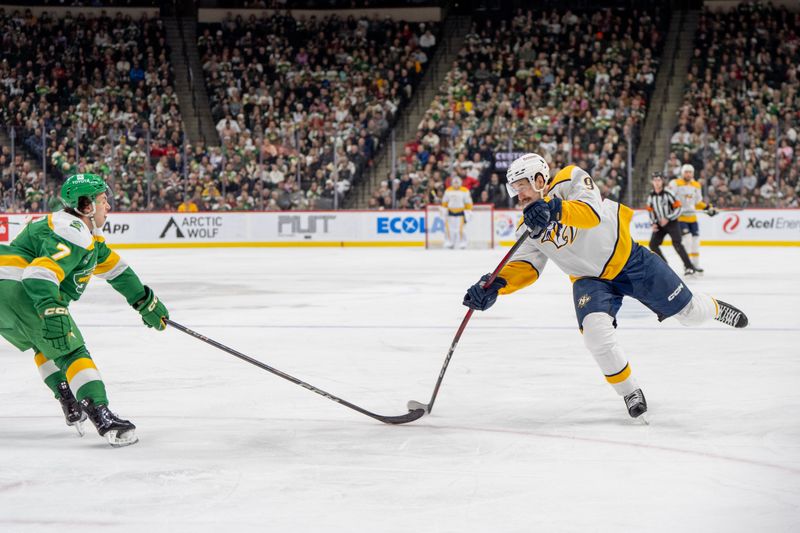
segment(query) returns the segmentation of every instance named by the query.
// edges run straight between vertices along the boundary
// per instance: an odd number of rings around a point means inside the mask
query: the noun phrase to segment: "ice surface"
[[[0,344],[0,532],[131,531],[520,532],[543,531],[799,531],[800,519],[800,248],[703,248],[705,278],[689,281],[690,288],[709,292],[746,310],[751,326],[737,331],[716,323],[688,330],[671,319],[662,324],[637,302],[627,301],[619,314],[619,336],[650,405],[650,427],[634,423],[584,347],[576,327],[568,279],[551,263],[538,284],[473,317],[453,358],[433,413],[407,426],[385,426],[171,329],[164,333],[148,330],[104,281],[95,278],[83,300],[71,307],[110,390],[111,408],[138,424],[139,445],[113,450],[91,429],[82,440],[64,425],[59,406],[40,381],[32,357]],[[415,249],[319,249],[128,250],[121,252],[166,303],[173,319],[314,385],[380,414],[402,414],[410,398],[427,403],[447,349],[466,309],[460,304],[464,289],[497,264],[504,251],[426,251]]]

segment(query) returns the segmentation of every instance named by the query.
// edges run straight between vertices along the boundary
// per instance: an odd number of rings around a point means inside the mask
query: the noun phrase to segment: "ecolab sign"
[[[9,224],[8,217],[4,216],[0,218],[0,242],[7,242],[9,239]]]
[[[381,216],[376,219],[378,234],[412,234],[425,233],[425,216],[401,216],[391,217]],[[431,233],[445,233],[444,222],[441,217],[435,217],[432,221]]]

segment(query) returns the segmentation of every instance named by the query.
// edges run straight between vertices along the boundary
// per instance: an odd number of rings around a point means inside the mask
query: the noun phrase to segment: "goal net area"
[[[453,243],[455,248],[460,247],[455,238],[451,238],[450,231],[461,231],[466,238],[466,248],[475,249],[493,248],[495,246],[494,215],[494,206],[490,204],[479,204],[473,206],[471,215],[467,215],[467,219],[460,217],[454,219],[448,228],[448,217],[447,210],[438,205],[428,205],[425,209],[425,245],[427,249],[442,249]]]

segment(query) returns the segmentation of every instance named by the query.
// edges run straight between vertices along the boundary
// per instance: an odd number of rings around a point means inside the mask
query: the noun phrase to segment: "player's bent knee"
[[[713,298],[708,295],[701,293],[694,293],[693,297],[685,307],[680,312],[675,315],[676,319],[684,326],[698,326],[714,318],[717,313],[717,305]]]
[[[587,314],[583,321],[583,337],[585,346],[592,352],[604,352],[610,349],[616,344],[615,337],[615,332],[613,324],[614,318],[606,313],[598,312]]]

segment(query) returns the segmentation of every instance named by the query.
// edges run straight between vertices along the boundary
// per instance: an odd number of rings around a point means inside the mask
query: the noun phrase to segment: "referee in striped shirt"
[[[665,181],[663,175],[659,172],[654,172],[651,178],[653,187],[647,201],[647,208],[652,226],[653,233],[649,243],[649,248],[666,262],[666,260],[660,249],[662,243],[666,235],[670,236],[673,246],[684,264],[685,270],[685,275],[693,275],[695,270],[682,243],[682,238],[678,220],[682,210],[681,204],[674,195],[665,189]]]

